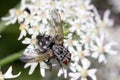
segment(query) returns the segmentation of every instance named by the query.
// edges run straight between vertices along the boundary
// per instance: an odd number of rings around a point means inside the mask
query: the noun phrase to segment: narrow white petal
[[[80,77],[80,73],[79,72],[77,73],[69,73],[69,76],[75,79],[76,80]]]
[[[25,68],[26,68],[30,67],[29,74],[30,75],[33,73],[38,64],[39,63],[35,62],[33,63],[26,63],[24,67]]]
[[[68,68],[70,68],[72,72],[76,72],[76,66],[78,66],[78,63],[70,63],[70,67]]]
[[[29,30],[28,28],[28,33],[31,34],[35,33],[34,32],[32,28],[30,28]]]
[[[12,24],[16,23],[17,19],[17,17],[16,17],[12,19],[11,24]]]
[[[99,54],[98,52],[94,52],[94,54],[93,52],[91,56],[96,59],[98,58]]]
[[[114,50],[109,50],[109,52],[106,52],[111,55],[116,55],[118,52]]]
[[[97,70],[98,69],[92,69],[88,70],[88,75],[91,76],[95,75],[95,74]]]
[[[80,72],[82,69],[82,68],[78,63],[76,66],[76,70]]]
[[[76,46],[77,50],[78,51],[82,51],[82,45],[78,45]]]
[[[64,74],[64,78],[67,78],[67,70],[63,68],[61,68],[58,73],[58,77],[59,77],[63,74]]]
[[[95,75],[93,75],[89,77],[93,78],[91,79],[93,80],[97,80],[97,79]]]
[[[11,78],[15,78],[19,76],[20,76],[21,72],[20,72],[16,75],[12,75],[12,66],[10,66],[6,73],[3,75],[5,79]]]
[[[40,68],[40,72],[42,77],[45,77],[45,69],[44,68]]]
[[[42,61],[43,62],[38,62],[40,63],[40,67],[45,69],[49,69],[49,68],[46,63]]]
[[[18,40],[22,39],[23,36],[26,36],[26,31],[24,30],[22,30],[19,36]]]
[[[88,69],[89,68],[91,64],[89,60],[85,58],[82,60],[81,60],[83,68]]]
[[[110,10],[109,9],[105,11],[104,14],[103,19],[105,22],[108,21],[110,14]]]
[[[99,57],[98,61],[99,63],[103,62],[106,63],[106,60],[105,55],[101,54]]]
[[[90,56],[90,52],[87,50],[85,50],[83,51],[85,56]]]
[[[57,76],[59,77],[64,73],[62,67],[58,72]]]
[[[27,48],[32,49],[34,49],[34,46],[32,45],[28,45]]]
[[[64,77],[66,80],[67,76],[67,71],[68,70],[64,69]]]
[[[30,40],[32,40],[30,38],[26,38],[21,42],[24,44],[30,44]]]

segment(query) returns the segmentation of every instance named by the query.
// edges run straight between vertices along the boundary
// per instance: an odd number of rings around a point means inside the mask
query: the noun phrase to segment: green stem
[[[0,61],[0,66],[5,65],[14,61],[18,59],[19,59],[20,55],[23,53],[23,49],[22,51],[15,53],[1,60]]]

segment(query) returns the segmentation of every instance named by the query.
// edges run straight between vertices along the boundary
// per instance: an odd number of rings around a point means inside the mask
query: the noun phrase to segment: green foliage
[[[10,66],[12,65],[13,67],[13,74],[17,74],[20,70],[22,72],[21,76],[17,77],[19,78],[13,79],[8,79],[11,80],[40,80],[40,74],[38,69],[36,70],[35,70],[34,74],[30,75],[28,75],[29,69],[28,67],[28,69],[24,69],[24,63],[23,63],[18,59],[20,55],[21,55],[23,50],[26,46],[21,43],[22,42],[17,40],[19,36],[20,32],[19,29],[19,25],[17,23],[13,25],[6,26],[5,23],[6,22],[0,21],[0,34],[2,37],[0,39],[0,62],[1,70],[3,73],[4,74],[9,67]],[[10,8],[14,8],[14,6],[19,5],[20,0],[1,0],[0,3],[0,18],[4,16],[6,16],[6,13],[7,15]]]

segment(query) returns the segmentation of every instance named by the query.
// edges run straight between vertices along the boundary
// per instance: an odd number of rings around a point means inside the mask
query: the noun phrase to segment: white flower
[[[72,72],[68,75],[72,78],[69,80],[76,80],[80,78],[80,80],[87,80],[87,76],[91,77],[92,80],[96,80],[95,72],[98,70],[94,69],[89,69],[91,63],[88,59],[87,57],[89,57],[91,52],[92,54],[90,55],[94,58],[98,58],[99,63],[100,62],[106,62],[105,54],[103,53],[112,54],[112,55],[117,53],[117,52],[111,49],[113,45],[117,45],[116,44],[115,42],[105,43],[106,40],[104,39],[106,36],[105,27],[112,26],[113,24],[113,20],[109,18],[110,12],[109,10],[106,10],[102,18],[100,15],[94,5],[91,4],[91,0],[22,0],[19,9],[11,9],[10,11],[10,15],[9,17],[1,18],[6,21],[8,22],[5,24],[14,24],[17,20],[20,25],[19,29],[20,29],[21,32],[19,37],[18,40],[22,39],[24,37],[26,38],[21,42],[24,44],[28,44],[27,48],[23,54],[24,56],[21,57],[21,60],[24,60],[24,62],[28,60],[34,61],[33,59],[40,54],[37,51],[39,48],[38,40],[35,38],[40,34],[44,34],[52,36],[50,37],[55,37],[56,33],[56,31],[52,25],[51,20],[52,14],[50,13],[54,10],[58,10],[56,11],[60,14],[61,20],[61,24],[63,28],[64,38],[63,42],[64,47],[68,49],[68,50],[71,54],[71,60],[70,65],[66,65],[68,66]],[[45,77],[45,69],[49,69],[49,66],[43,61],[39,61],[41,62],[26,63],[24,67],[26,67],[24,68],[30,67],[29,74],[32,74],[37,66],[40,65],[40,72],[43,77]],[[67,68],[63,67],[59,69],[57,76],[59,77],[63,74],[64,74],[64,78],[67,78]],[[26,37],[28,33],[31,38]],[[79,64],[80,62],[82,65],[81,67]]]
[[[28,33],[33,36],[36,36],[40,34],[40,33],[44,33],[45,31],[45,27],[46,29],[45,25],[41,24],[37,25],[36,25],[30,28],[28,28]]]
[[[38,66],[39,63],[40,67],[40,72],[42,77],[45,77],[45,69],[49,69],[50,68],[46,65],[48,64],[46,64],[42,61],[40,62],[27,63],[25,64],[24,68],[30,67],[29,74],[30,75],[34,72],[35,68]]]
[[[26,38],[21,42],[24,44],[29,44],[27,48],[35,49],[33,48],[37,47],[36,43],[37,45],[37,41],[36,36],[32,36],[30,40],[30,38]]]
[[[72,53],[72,57],[71,58],[73,62],[74,60],[76,64],[76,61],[78,63],[80,61],[85,61],[90,62],[86,57],[86,56],[90,56],[90,53],[88,49],[83,49],[83,45],[79,44],[76,46],[76,51],[75,49]]]
[[[81,41],[80,39],[80,43],[84,45],[85,49],[89,49],[90,48],[90,44],[92,44],[94,40],[94,38],[92,36],[91,32],[87,31],[89,32],[84,33],[80,35],[79,34]]]
[[[0,80],[8,79],[12,78],[16,78],[16,77],[20,76],[21,72],[20,71],[17,75],[13,75],[12,72],[12,66],[10,66],[6,73],[2,74],[2,72],[0,72]]]
[[[48,9],[49,8],[51,10],[56,9],[60,10],[63,9],[62,1],[58,0],[52,1],[53,0],[48,0],[48,5],[46,5]]]
[[[33,48],[35,49],[31,48],[33,49],[28,48],[26,49],[25,50],[23,54],[24,57],[20,56],[22,57],[20,59],[24,62],[29,62],[25,64],[24,68],[26,68],[30,67],[29,74],[30,76],[34,71],[35,69],[39,64],[40,68],[40,72],[43,77],[45,77],[45,69],[49,69],[49,66],[43,61],[35,62],[34,59],[35,61],[36,57],[39,57],[39,53],[37,51],[38,48]],[[53,63],[52,66],[54,66]],[[25,61],[26,60],[28,61]],[[30,64],[30,62],[31,62],[31,63]]]
[[[89,10],[92,10],[93,9],[93,5],[91,4],[91,0],[83,0],[81,1],[77,0],[77,8],[76,9],[79,13],[78,9],[79,10],[82,12]]]
[[[111,27],[112,27],[114,23],[113,21],[114,20],[109,18],[110,14],[110,10],[106,10],[104,13],[103,18],[102,20],[100,16],[94,16],[97,18],[95,18],[97,22],[97,26],[104,29],[104,28]]]
[[[67,38],[69,39],[64,39],[64,46],[67,47],[70,52],[75,48],[72,47],[78,44],[79,43],[75,40],[72,40],[72,34],[71,33],[67,35],[69,36]]]
[[[48,2],[50,0],[44,0],[46,1],[40,0],[28,0],[30,1],[29,6],[28,8],[31,9],[39,10],[40,9],[44,9],[48,8],[47,5],[49,5]],[[31,4],[30,5],[30,3],[31,3]]]
[[[21,31],[18,39],[19,40],[23,38],[23,36],[26,36],[27,34],[27,32],[26,32],[28,28],[28,26],[23,23],[21,23],[19,29]]]
[[[32,12],[26,16],[25,19],[24,24],[29,25],[32,27],[38,24],[38,22],[36,18],[36,12],[37,11],[33,10],[29,12]]]
[[[118,54],[117,53],[117,51],[113,50],[112,51],[112,46],[118,45],[117,44],[117,43],[113,41],[106,43],[104,43],[104,37],[99,38],[101,39],[97,38],[96,39],[96,45],[92,45],[91,48],[91,49],[93,52],[91,56],[96,59],[97,58],[98,58],[98,62],[101,63],[102,62],[106,63],[107,61],[105,55],[105,53],[112,55]]]
[[[81,19],[77,19],[74,21],[70,21],[68,22],[72,25],[71,26],[69,29],[70,32],[76,32],[78,36],[79,35],[81,34],[81,30],[84,31],[86,30],[86,26],[81,23],[80,20]]]
[[[69,76],[72,78],[69,80],[78,80],[80,77],[80,80],[88,80],[87,77],[87,76],[91,77],[92,80],[96,80],[96,78],[95,74],[97,70],[98,69],[87,69],[90,67],[90,63],[88,62],[89,63],[83,62],[82,61],[82,66],[79,65],[79,64],[74,67],[72,67],[76,69],[76,72],[73,72],[69,73]]]
[[[23,22],[23,21],[28,14],[24,9],[24,5],[19,9],[14,9],[14,8],[9,11],[10,15],[11,16],[5,17],[3,17],[2,20],[7,21],[6,24],[7,25],[16,23],[17,19],[19,24],[20,23]]]

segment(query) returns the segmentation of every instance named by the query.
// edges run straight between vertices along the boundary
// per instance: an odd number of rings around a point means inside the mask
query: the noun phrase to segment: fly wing
[[[56,11],[58,10],[55,10],[51,11],[51,24],[55,30],[55,34],[60,36],[63,37],[63,27],[62,26],[60,14]]]
[[[21,54],[20,59],[21,61],[26,63],[31,62],[37,62],[41,61],[46,60],[49,58],[50,58],[50,51],[48,51],[45,53],[39,53],[34,49],[26,49],[22,55]]]

